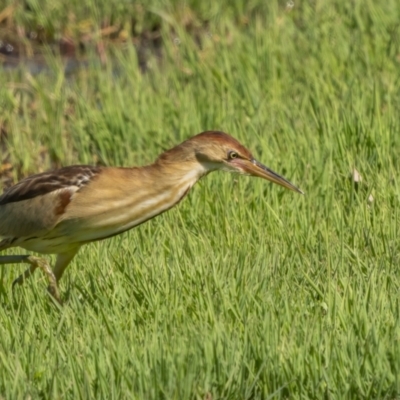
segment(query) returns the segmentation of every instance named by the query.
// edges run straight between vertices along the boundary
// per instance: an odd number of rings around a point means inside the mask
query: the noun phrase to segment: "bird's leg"
[[[45,259],[30,255],[12,255],[8,256],[0,256],[0,264],[27,263],[31,266],[22,274],[18,278],[14,280],[12,285],[14,288],[16,284],[20,285],[28,278],[32,275],[37,268],[39,268],[46,274],[49,281],[49,285],[48,289],[51,295],[61,304],[61,301],[57,284],[57,280],[49,264]]]
[[[76,247],[71,249],[66,253],[61,253],[57,255],[57,257],[55,265],[53,271],[55,277],[58,283],[61,278],[66,268],[69,264],[78,251],[80,247]]]

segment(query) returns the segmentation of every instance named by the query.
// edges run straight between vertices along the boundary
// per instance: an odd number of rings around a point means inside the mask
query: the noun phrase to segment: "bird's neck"
[[[182,191],[187,192],[202,176],[206,175],[209,171],[203,164],[196,162],[188,162],[172,163],[157,162],[147,167],[144,167],[144,172],[149,171],[149,175],[151,175],[154,187],[157,188],[158,192],[169,191],[172,193],[181,193]]]
[[[64,217],[73,220],[84,218],[84,225],[81,230],[81,235],[79,239],[81,242],[102,239],[120,233],[140,224],[168,210],[181,201],[197,181],[209,171],[199,163],[188,164],[190,163],[157,163],[139,168],[110,168],[107,174],[100,175],[97,180],[96,187],[91,190],[91,196],[84,196],[76,199],[77,206]],[[81,214],[79,210],[85,210],[85,215]]]
[[[209,172],[200,163],[181,163],[177,164],[171,163],[157,163],[137,169],[135,168],[131,170],[132,174],[130,178],[126,180],[126,186],[124,198],[126,211],[121,213],[125,215],[125,222],[131,227],[143,222],[170,209],[177,204],[184,198],[195,183],[203,176]],[[126,196],[128,190],[130,195]]]

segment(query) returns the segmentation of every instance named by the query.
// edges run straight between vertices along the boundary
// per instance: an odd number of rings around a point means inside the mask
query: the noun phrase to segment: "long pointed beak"
[[[246,173],[250,175],[259,177],[265,179],[282,186],[286,188],[304,195],[304,192],[298,188],[289,181],[269,168],[254,159],[250,160],[236,159],[238,166]]]

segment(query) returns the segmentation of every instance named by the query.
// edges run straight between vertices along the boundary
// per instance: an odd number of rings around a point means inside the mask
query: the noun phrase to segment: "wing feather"
[[[30,176],[22,180],[4,192],[0,197],[0,206],[7,204],[30,199],[50,193],[54,191],[67,188],[72,186],[80,188],[89,183],[102,169],[102,167],[98,167],[85,165],[76,165],[66,167],[56,170],[42,173]]]
[[[87,185],[102,171],[101,167],[84,166],[79,165],[64,168],[27,177],[7,190],[0,198],[0,249],[18,244],[19,239],[35,236],[41,236],[53,228],[57,223],[68,206],[74,194]]]

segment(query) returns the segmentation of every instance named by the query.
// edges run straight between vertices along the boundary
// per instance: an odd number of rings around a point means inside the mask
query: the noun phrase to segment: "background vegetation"
[[[2,1],[0,9],[2,44],[12,43],[13,51],[4,50],[0,75],[1,185],[7,186],[28,174],[67,164],[138,165],[151,162],[161,151],[200,131],[211,129],[228,131],[248,146],[261,161],[299,185],[307,194],[302,197],[260,180],[215,173],[202,181],[179,207],[124,235],[85,247],[70,266],[61,285],[66,305],[59,310],[46,295],[44,278],[39,274],[12,294],[10,284],[24,267],[4,266],[0,267],[0,397],[11,398],[247,399],[396,398],[400,397],[400,245],[399,241],[400,101],[400,3],[396,0],[232,1],[110,1],[98,2]],[[363,180],[355,183],[355,168]]]

